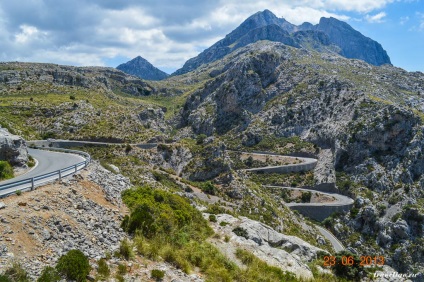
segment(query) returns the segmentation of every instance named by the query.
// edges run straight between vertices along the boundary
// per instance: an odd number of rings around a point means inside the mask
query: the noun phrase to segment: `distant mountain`
[[[279,42],[298,48],[302,48],[313,49],[322,52],[328,51],[338,53],[347,58],[351,58],[360,59],[377,66],[391,63],[389,58],[386,52],[379,43],[363,35],[345,23],[334,18],[321,18],[320,23],[316,25],[305,23],[299,26],[294,25],[282,18],[276,17],[273,13],[268,10],[264,10],[253,15],[247,19],[238,27],[224,38],[205,50],[196,57],[188,60],[181,69],[177,70],[174,75],[184,74],[195,69],[203,64],[215,61],[223,57],[237,49],[260,40],[267,40]]]
[[[167,78],[169,75],[155,67],[150,63],[146,60],[140,56],[139,56],[126,63],[120,65],[116,68],[128,74],[132,75],[148,80],[161,80]]]

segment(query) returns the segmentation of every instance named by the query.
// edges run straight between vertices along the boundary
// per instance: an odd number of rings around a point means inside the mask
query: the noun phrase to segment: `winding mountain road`
[[[304,214],[304,215],[318,220],[322,220],[330,215],[335,211],[348,210],[354,203],[353,199],[346,196],[335,193],[322,192],[317,190],[293,187],[289,187],[272,185],[267,185],[263,187],[297,190],[314,193],[318,193],[332,197],[336,200],[331,202],[315,203],[286,203],[285,205],[292,209],[297,210]],[[283,173],[301,171],[311,170],[315,167],[318,160],[311,158],[305,158],[285,156],[286,157],[300,159],[303,163],[282,165],[248,169],[244,169],[243,171],[262,173]],[[316,224],[317,229],[325,238],[329,240],[336,252],[346,249],[345,248],[342,243],[328,230]],[[247,154],[268,155],[264,153],[256,154],[258,153],[249,153]],[[272,156],[276,154],[268,154]]]
[[[24,181],[32,178],[36,178],[42,175],[56,172],[57,171],[80,164],[82,162],[86,161],[86,159],[79,155],[70,153],[54,152],[45,150],[33,149],[28,149],[28,153],[35,159],[37,160],[37,166],[28,172],[11,179],[3,181],[0,181],[0,197],[8,195],[18,190],[24,190],[28,189],[28,182],[18,186],[15,186],[4,189],[6,185],[19,181]],[[52,180],[56,177],[57,179],[58,173],[55,177],[53,174],[50,178],[46,178],[46,181]]]

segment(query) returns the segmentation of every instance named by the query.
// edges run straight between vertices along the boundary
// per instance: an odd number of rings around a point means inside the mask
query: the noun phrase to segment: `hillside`
[[[100,279],[100,258],[104,258],[115,276],[130,281],[154,279],[152,270],[164,271],[165,281],[257,281],[261,277],[268,281],[360,281],[378,271],[418,274],[414,281],[422,281],[423,256],[424,190],[424,73],[409,72],[392,66],[377,43],[368,40],[335,19],[324,19],[316,26],[306,24],[295,26],[265,11],[254,15],[224,39],[206,51],[215,50],[210,60],[190,59],[182,73],[159,81],[145,81],[112,68],[86,68],[30,63],[0,63],[0,126],[28,140],[56,138],[113,142],[119,145],[105,147],[87,146],[79,149],[88,152],[98,163],[69,180],[63,180],[41,189],[8,198],[0,216],[10,239],[2,242],[1,266],[5,268],[11,264],[11,252],[17,257],[30,256],[23,264],[33,278],[39,276],[43,267],[56,264],[60,256],[72,248],[84,249],[92,267],[91,279]],[[348,268],[324,267],[324,255],[336,254],[333,244],[322,235],[317,224],[330,230],[346,248],[343,254],[355,256],[376,255],[385,256],[385,267]],[[350,211],[339,211],[318,223],[289,208],[288,203],[331,203],[335,198],[321,192],[331,190],[355,200]],[[263,174],[250,172],[248,168],[296,164],[305,156],[319,160],[313,170]],[[353,41],[359,36],[375,51],[366,58],[333,41],[347,30]],[[139,149],[135,143],[158,143],[152,150]],[[12,209],[17,207],[27,213],[21,217]],[[313,190],[306,193],[292,190],[300,187]],[[273,188],[266,186],[275,184],[292,189]],[[28,243],[21,249],[17,247],[20,240]],[[258,152],[293,156],[259,155]],[[85,236],[75,243],[70,238]],[[51,202],[46,202],[42,195],[48,195]],[[85,223],[92,222],[97,230]],[[365,62],[374,58],[375,64]],[[40,260],[37,251],[43,252]]]

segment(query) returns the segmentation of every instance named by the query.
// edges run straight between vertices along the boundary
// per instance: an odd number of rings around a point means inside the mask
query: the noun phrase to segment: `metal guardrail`
[[[35,149],[58,151],[77,154],[81,155],[87,160],[65,168],[55,171],[40,175],[35,177],[13,182],[6,184],[0,185],[0,197],[4,197],[17,192],[18,191],[33,191],[37,187],[49,182],[71,175],[79,171],[88,166],[91,160],[91,156],[87,153],[81,151],[65,149],[53,148],[42,148],[38,147]],[[6,189],[10,191],[8,191],[3,193]],[[11,190],[8,189],[15,188]]]

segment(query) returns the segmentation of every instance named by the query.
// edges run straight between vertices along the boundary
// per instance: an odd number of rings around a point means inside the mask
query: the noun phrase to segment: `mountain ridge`
[[[337,53],[343,57],[355,59],[360,59],[377,66],[385,64],[392,64],[387,53],[379,43],[363,35],[346,23],[333,18],[321,18],[319,24],[315,25],[306,22],[298,26],[291,24],[283,18],[279,18],[268,10],[256,13],[249,17],[239,26],[222,39],[203,51],[197,56],[188,60],[183,66],[171,75],[178,75],[183,74],[193,70],[202,65],[219,59],[239,48],[260,40],[269,40],[283,43],[290,46],[298,48],[302,47],[302,41],[296,36],[298,32],[310,31],[310,33],[304,34],[311,38],[306,41],[314,40],[316,36],[312,33],[320,32],[329,38],[325,40],[327,46],[334,45],[326,51]],[[278,26],[280,29],[273,28],[274,32],[270,32],[261,35],[256,34],[255,31],[263,32],[267,27],[272,30],[271,26]],[[325,51],[321,47],[318,51]],[[310,48],[314,49],[313,44]]]

